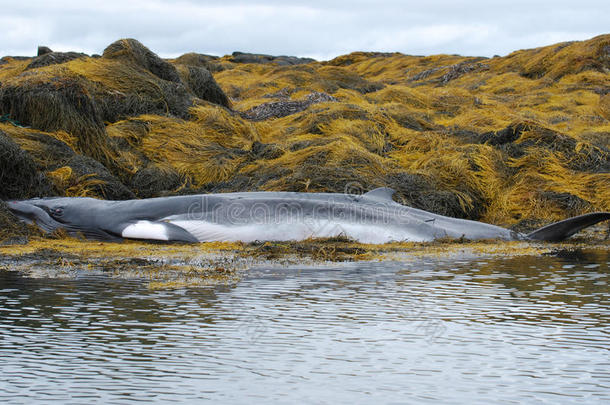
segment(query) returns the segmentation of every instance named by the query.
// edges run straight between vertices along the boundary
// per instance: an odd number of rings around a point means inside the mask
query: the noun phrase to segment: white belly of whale
[[[330,221],[312,221],[292,223],[262,224],[252,224],[228,225],[196,220],[171,220],[170,223],[186,230],[200,242],[223,241],[233,242],[238,241],[244,242],[263,241],[287,241],[304,240],[310,238],[323,238],[344,236],[362,243],[380,244],[395,241],[407,241],[420,242],[433,240],[430,236],[406,232],[404,230],[393,227]]]
[[[162,223],[158,223],[149,221],[139,221],[129,225],[122,231],[122,238],[141,239],[146,239],[164,241],[169,241],[169,237],[165,228]]]

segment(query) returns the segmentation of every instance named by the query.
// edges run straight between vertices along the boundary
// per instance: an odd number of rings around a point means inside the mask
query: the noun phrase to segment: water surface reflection
[[[356,263],[323,269],[255,269],[237,285],[160,291],[150,290],[141,282],[87,275],[74,280],[27,279],[11,272],[0,272],[0,401],[13,403],[84,402],[124,403],[135,400],[153,402],[190,402],[207,398],[227,402],[310,402],[321,403],[382,401],[403,403],[576,402],[602,402],[610,400],[609,321],[609,252],[593,251],[554,257],[528,257],[451,261]]]

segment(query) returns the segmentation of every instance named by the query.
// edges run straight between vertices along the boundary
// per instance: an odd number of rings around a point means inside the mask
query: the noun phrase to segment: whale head
[[[7,205],[11,212],[21,220],[29,224],[34,224],[41,228],[45,232],[51,233],[57,230],[62,229],[71,234],[83,234],[84,236],[96,239],[113,239],[113,236],[102,230],[99,224],[95,223],[98,219],[92,214],[92,209],[99,200],[88,198],[74,198],[58,197],[56,198],[45,198],[20,201],[8,201]]]

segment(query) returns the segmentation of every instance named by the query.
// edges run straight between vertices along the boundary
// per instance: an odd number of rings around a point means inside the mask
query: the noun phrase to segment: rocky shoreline
[[[580,213],[610,209],[610,34],[592,39],[515,52],[505,57],[476,58],[453,55],[413,56],[394,53],[353,53],[323,63],[304,58],[236,53],[222,57],[192,53],[166,61],[134,39],[121,39],[108,46],[100,56],[40,49],[36,57],[3,57],[0,61],[0,200],[53,196],[89,196],[111,200],[212,192],[272,190],[362,193],[380,186],[396,188],[398,201],[433,212],[524,229]],[[23,242],[36,231],[19,224],[0,201],[0,238],[6,242]]]

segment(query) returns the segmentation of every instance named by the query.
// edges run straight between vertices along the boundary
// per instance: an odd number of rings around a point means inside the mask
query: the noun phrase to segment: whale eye
[[[58,207],[50,210],[51,211],[51,215],[55,217],[61,217],[63,214],[64,210],[62,207]]]

